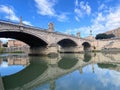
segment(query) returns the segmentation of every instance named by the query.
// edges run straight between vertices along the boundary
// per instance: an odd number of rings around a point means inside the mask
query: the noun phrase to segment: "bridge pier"
[[[58,53],[58,47],[56,46],[52,47],[54,46],[49,46],[45,47],[39,47],[31,48],[29,54],[30,55],[43,55],[56,54]]]
[[[83,52],[83,47],[67,47],[61,48],[57,46],[49,46],[45,47],[38,47],[30,48],[29,56],[30,55],[47,55],[52,54],[65,53],[78,53]]]
[[[50,90],[55,90],[56,86],[56,84],[55,80],[51,80],[53,81],[50,81]]]
[[[83,47],[79,47],[75,46],[77,47],[67,47],[61,48],[60,47],[59,52],[64,53],[76,53],[83,52]]]

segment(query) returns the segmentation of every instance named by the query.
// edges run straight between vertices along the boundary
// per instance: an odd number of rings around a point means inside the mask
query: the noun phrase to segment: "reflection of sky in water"
[[[14,74],[20,71],[25,68],[23,65],[14,65],[8,66],[8,63],[5,61],[4,60],[0,66],[0,72],[1,76],[5,76]]]
[[[102,69],[97,66],[97,64],[95,64],[94,67],[94,72],[93,74],[92,65],[89,65],[85,67],[82,69],[83,71],[82,75],[79,70],[77,70],[73,72],[59,78],[54,82],[56,82],[55,89],[56,90],[119,90],[120,86],[120,72],[119,72],[112,70],[106,69]],[[44,85],[44,86],[34,89],[35,90],[52,90],[47,86],[49,85]]]

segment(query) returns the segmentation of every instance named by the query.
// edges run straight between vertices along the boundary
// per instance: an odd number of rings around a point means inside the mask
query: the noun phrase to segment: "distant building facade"
[[[29,45],[28,45],[23,42],[16,40],[8,40],[8,47],[29,47]]]
[[[105,32],[107,34],[112,34],[116,36],[114,37],[120,38],[120,28],[119,28]]]
[[[29,51],[30,46],[26,44],[23,42],[16,40],[8,40],[8,42],[7,47],[6,47],[4,52],[23,52],[28,53]]]

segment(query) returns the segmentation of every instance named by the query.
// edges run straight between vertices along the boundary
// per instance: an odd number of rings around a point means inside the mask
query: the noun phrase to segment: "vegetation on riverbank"
[[[0,48],[0,53],[4,53],[5,48]]]

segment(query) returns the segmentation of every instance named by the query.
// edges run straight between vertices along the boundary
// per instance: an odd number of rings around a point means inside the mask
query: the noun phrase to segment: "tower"
[[[77,37],[80,38],[80,32],[77,32]]]
[[[22,26],[22,17],[21,15],[19,24]]]
[[[53,32],[54,32],[54,24],[53,23],[49,23],[48,26],[48,31]]]

